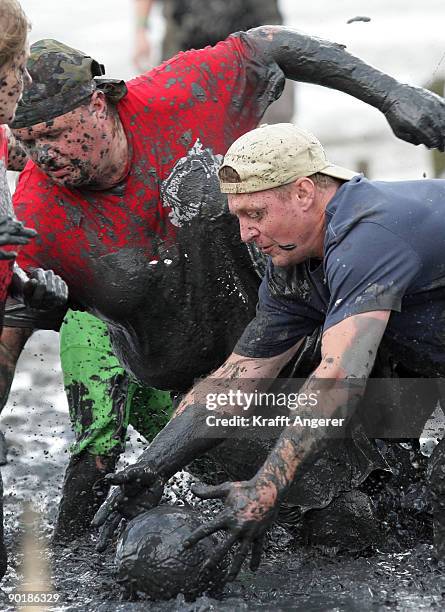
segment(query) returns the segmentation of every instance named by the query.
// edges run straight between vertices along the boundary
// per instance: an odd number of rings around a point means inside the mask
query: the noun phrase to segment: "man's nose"
[[[249,222],[240,221],[240,235],[242,241],[247,243],[253,241],[257,237],[259,232],[256,228],[252,227],[251,223]]]

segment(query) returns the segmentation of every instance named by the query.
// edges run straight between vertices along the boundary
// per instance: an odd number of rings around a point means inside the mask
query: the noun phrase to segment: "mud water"
[[[221,599],[201,598],[189,605],[183,599],[162,603],[125,601],[115,581],[112,550],[100,555],[94,551],[94,537],[85,537],[68,548],[58,547],[48,551],[52,583],[61,600],[56,610],[132,611],[149,609],[154,611],[261,610],[348,611],[379,610],[439,610],[445,608],[445,571],[433,562],[429,528],[419,529],[416,519],[401,526],[403,534],[396,539],[389,537],[398,530],[397,516],[389,514],[388,531],[380,547],[371,554],[351,555],[305,548],[301,543],[293,543],[284,530],[274,526],[268,541],[266,557],[255,576],[245,569],[235,583],[227,586]],[[5,486],[6,539],[10,557],[8,572],[0,585],[0,610],[10,610],[8,595],[20,589],[23,556],[21,550],[22,526],[19,521],[24,502],[31,502],[40,515],[40,540],[49,546],[71,437],[58,360],[58,340],[56,334],[40,333],[33,339],[21,361],[11,397],[0,422],[9,446],[8,464],[2,470]],[[289,25],[348,44],[349,50],[401,79],[421,85],[443,74],[443,0],[435,0],[407,5],[406,0],[375,0],[371,5],[351,0],[327,6],[324,0],[317,0],[305,6],[290,0],[282,0],[281,4]],[[378,113],[337,92],[322,92],[310,85],[299,85],[296,115],[304,127],[316,131],[327,144],[332,158],[342,165],[354,167],[363,156],[363,140],[368,144],[365,159],[374,178],[419,178],[430,169],[427,151],[395,140]],[[32,40],[52,36],[92,53],[107,64],[110,76],[129,77],[132,72],[129,60],[131,53],[131,3],[112,0],[73,4],[67,0],[59,0],[61,11],[54,11],[54,2],[23,0],[23,4],[33,22]],[[169,485],[166,502],[173,503],[194,502],[186,492],[187,475],[180,475]],[[133,461],[143,444],[132,431],[125,460]],[[163,26],[157,11],[154,16],[153,43],[159,42]],[[348,19],[359,14],[370,15],[372,22],[346,25]],[[204,502],[205,514],[211,515],[217,508],[216,502]],[[67,14],[71,24],[67,33]]]
[[[112,549],[100,556],[94,549],[94,535],[77,540],[69,547],[51,547],[51,538],[71,436],[58,359],[58,336],[49,332],[38,334],[33,338],[21,360],[9,403],[0,421],[9,446],[8,463],[2,470],[5,486],[6,541],[10,555],[9,569],[1,584],[0,609],[11,610],[8,595],[22,589],[23,556],[21,549],[23,526],[20,521],[24,502],[32,502],[34,509],[40,513],[39,540],[49,547],[45,557],[49,561],[51,581],[60,598],[55,610],[133,611],[140,610],[168,611],[179,610],[202,612],[209,610],[303,610],[309,612],[327,610],[357,611],[372,610],[438,610],[445,607],[445,571],[433,561],[430,525],[416,511],[405,511],[398,515],[388,511],[386,532],[377,551],[358,554],[335,554],[334,549],[324,550],[305,547],[301,542],[293,541],[281,527],[274,526],[268,539],[265,558],[256,575],[245,569],[235,582],[227,586],[220,598],[201,597],[191,605],[181,597],[169,602],[127,601],[115,579]],[[180,472],[169,484],[164,501],[171,504],[198,503],[205,516],[210,517],[218,508],[218,501],[199,502],[188,491],[189,475]],[[123,463],[133,462],[143,445],[143,441],[132,431]],[[415,497],[422,499],[421,481]]]

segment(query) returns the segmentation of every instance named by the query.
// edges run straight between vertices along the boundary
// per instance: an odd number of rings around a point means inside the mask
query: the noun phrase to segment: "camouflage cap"
[[[69,112],[86,102],[96,89],[100,89],[115,103],[127,94],[127,88],[123,81],[99,78],[105,74],[105,68],[91,57],[58,41],[50,39],[44,39],[32,44],[28,67],[33,81],[31,86],[25,89],[22,99],[19,103],[14,121],[10,127],[16,129],[27,127],[50,120]]]

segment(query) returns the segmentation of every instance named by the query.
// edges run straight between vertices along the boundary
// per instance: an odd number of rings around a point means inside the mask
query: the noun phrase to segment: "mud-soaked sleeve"
[[[419,256],[407,242],[389,230],[374,222],[360,222],[339,243],[328,249],[325,262],[326,270],[326,277],[330,293],[330,301],[324,326],[325,330],[347,318],[365,312],[383,310],[393,310],[398,312],[402,311],[402,300],[405,295],[410,293],[410,287],[415,278],[421,273],[422,268]]]
[[[6,327],[13,327],[44,330],[59,331],[66,314],[66,309],[50,310],[40,310],[31,308],[25,305],[21,300],[8,297],[6,301],[4,312],[4,320],[3,325]]]
[[[240,90],[237,97],[235,92],[232,104],[235,109],[242,114],[246,112],[246,107],[253,107],[259,121],[270,104],[280,97],[285,85],[285,78],[284,73],[270,55],[259,52],[255,41],[244,32],[240,32],[228,38],[239,58],[239,70],[245,78],[245,84]]]
[[[255,318],[249,323],[235,347],[233,352],[247,357],[264,358],[272,357],[280,354],[291,348],[300,340],[313,332],[322,322],[320,315],[310,304],[291,296],[287,297],[283,296],[273,295],[270,289],[268,269],[259,289],[259,299]]]

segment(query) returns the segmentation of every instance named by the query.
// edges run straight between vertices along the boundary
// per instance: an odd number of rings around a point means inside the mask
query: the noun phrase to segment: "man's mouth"
[[[45,171],[53,177],[57,178],[61,178],[66,175],[70,173],[70,166],[66,165],[59,168],[49,168]]]
[[[277,245],[279,249],[286,251],[291,251],[298,247],[297,246],[296,244],[290,243],[291,244],[281,245]]]

